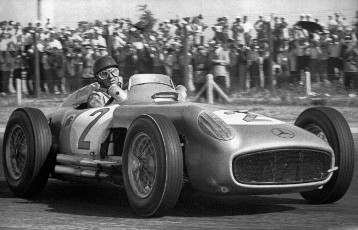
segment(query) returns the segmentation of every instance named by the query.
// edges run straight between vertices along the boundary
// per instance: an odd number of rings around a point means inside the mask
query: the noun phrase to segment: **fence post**
[[[194,97],[194,100],[197,100],[200,96],[206,89],[206,93],[207,103],[212,104],[214,103],[214,98],[213,93],[214,95],[214,90],[218,92],[216,93],[228,102],[232,102],[232,101],[219,86],[215,83],[214,78],[212,74],[207,74],[206,77],[206,82],[202,87],[196,94]]]
[[[25,71],[24,67],[22,67],[21,74],[21,87],[22,85],[21,89],[23,93],[28,94],[27,86],[26,85],[27,71]]]
[[[207,77],[206,81],[207,87],[206,93],[207,95],[207,99],[209,104],[213,104],[214,100],[213,99],[213,84],[212,84],[214,80],[213,79],[213,75],[211,74],[209,74],[205,77]]]
[[[260,88],[264,88],[265,86],[265,79],[263,67],[263,63],[264,59],[263,57],[259,57],[259,74],[260,84]]]
[[[22,80],[18,78],[16,80],[16,103],[18,106],[22,104],[22,96],[21,98],[22,86],[21,88],[22,84]]]
[[[311,75],[309,71],[306,71],[305,74],[306,80],[305,78],[306,84],[306,93],[307,95],[311,95]]]
[[[37,47],[38,41],[38,32],[36,31],[33,36],[34,36],[34,49],[35,65],[35,69],[34,67],[35,73],[35,82],[34,89],[35,97],[37,98],[39,97],[40,87],[40,67],[39,52]],[[59,90],[61,90],[60,88]]]

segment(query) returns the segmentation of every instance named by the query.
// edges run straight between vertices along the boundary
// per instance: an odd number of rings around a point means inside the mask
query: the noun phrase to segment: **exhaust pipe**
[[[90,167],[97,167],[99,163],[102,167],[117,167],[122,165],[122,159],[120,158],[115,161],[113,160],[98,160],[86,158],[75,156],[68,155],[64,154],[57,154],[56,159],[56,160],[58,163],[74,165]]]
[[[60,165],[56,165],[55,168],[55,173],[64,175],[68,175],[72,176],[89,178],[104,179],[109,179],[110,177],[109,175],[104,172],[101,172],[97,171],[72,168],[67,166]]]

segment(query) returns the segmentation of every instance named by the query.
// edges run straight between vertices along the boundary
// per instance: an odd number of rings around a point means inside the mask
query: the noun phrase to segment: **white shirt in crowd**
[[[56,39],[55,39],[49,43],[49,47],[52,48],[62,49],[62,44]]]
[[[4,39],[0,41],[0,51],[6,51],[7,49],[8,43],[9,43],[7,39]]]
[[[251,37],[256,37],[257,35],[257,33],[255,29],[254,28],[253,24],[247,21],[246,22],[241,24],[244,30],[244,33],[248,33]]]
[[[105,46],[106,46],[106,40],[104,38],[104,36],[103,38],[100,34],[97,39],[98,43],[98,45]]]

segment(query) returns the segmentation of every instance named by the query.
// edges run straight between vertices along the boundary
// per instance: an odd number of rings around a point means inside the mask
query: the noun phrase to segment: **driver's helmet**
[[[97,74],[103,70],[108,68],[111,67],[117,67],[118,69],[118,65],[117,64],[112,57],[108,56],[102,56],[95,60],[95,61],[93,65],[93,72],[96,77],[97,75]]]

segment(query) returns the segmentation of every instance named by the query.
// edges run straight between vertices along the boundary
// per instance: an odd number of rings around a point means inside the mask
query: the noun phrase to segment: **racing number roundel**
[[[109,110],[109,108],[102,108],[104,109],[97,110],[90,114],[89,116],[94,116],[97,114],[98,114],[95,118],[95,119],[90,122],[86,127],[80,137],[78,141],[78,149],[90,150],[90,141],[86,141],[85,139],[89,132],[98,121],[98,120],[106,114]]]
[[[71,126],[70,137],[71,153],[87,154],[92,153],[99,154],[100,145],[105,138],[108,132],[108,126],[113,116],[113,111],[118,106],[111,106],[102,108],[90,109],[78,115]]]

